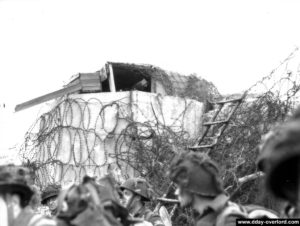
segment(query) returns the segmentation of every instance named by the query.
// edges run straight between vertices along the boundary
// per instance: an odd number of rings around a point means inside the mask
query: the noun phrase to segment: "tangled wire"
[[[163,110],[169,107],[160,96],[156,96],[154,101],[147,105],[142,102],[132,102],[132,91],[130,98],[124,96],[116,100],[112,100],[105,103],[95,96],[85,99],[79,96],[66,97],[61,101],[49,112],[41,116],[37,121],[32,131],[27,134],[25,143],[21,151],[25,162],[36,170],[36,183],[43,188],[48,182],[66,181],[79,182],[85,174],[101,176],[111,169],[119,169],[115,175],[119,181],[123,179],[137,174],[146,177],[154,187],[157,195],[163,195],[170,183],[166,175],[169,163],[176,153],[176,147],[186,147],[194,143],[200,133],[201,125],[194,131],[189,131],[189,127],[197,121],[192,122],[191,113],[198,109],[196,102],[182,98],[176,113]],[[258,172],[255,163],[258,153],[257,149],[262,135],[269,131],[272,126],[285,120],[293,111],[299,102],[300,76],[299,51],[297,49],[267,76],[249,88],[247,98],[237,111],[225,132],[217,144],[210,153],[211,157],[221,165],[225,187],[235,201],[242,203],[255,203],[264,205],[270,208],[276,209],[277,202],[271,197],[261,198],[261,180],[252,180],[242,184],[240,179],[246,176]],[[187,96],[193,96],[193,99],[202,100],[201,92],[191,87],[193,83],[191,78],[190,87],[185,91]],[[177,214],[174,225],[183,221],[187,224],[192,224],[185,217],[192,211],[184,210]],[[221,116],[226,118],[226,108]],[[205,115],[209,120],[210,112]]]
[[[122,172],[119,178],[115,178],[120,181],[136,174],[143,176],[149,179],[155,179],[161,183],[156,192],[161,193],[167,185],[168,181],[162,176],[162,172],[166,172],[170,159],[174,156],[173,146],[185,146],[193,139],[187,129],[190,125],[186,123],[187,118],[195,107],[195,101],[180,99],[181,106],[177,106],[177,113],[171,112],[173,117],[165,118],[166,110],[162,107],[165,103],[161,96],[151,97],[151,104],[144,108],[139,106],[141,102],[130,101],[131,96],[127,96],[120,99],[105,103],[95,98],[66,98],[61,101],[50,111],[39,118],[35,124],[34,129],[28,135],[24,146],[21,152],[25,162],[36,170],[36,183],[41,187],[45,187],[47,183],[64,182],[79,182],[85,174],[101,177],[110,170],[118,169]],[[200,128],[195,127],[196,135]],[[196,104],[200,110],[202,105]]]
[[[223,177],[226,189],[235,201],[244,204],[254,203],[263,205],[276,210],[281,206],[280,202],[271,195],[260,191],[264,188],[264,180],[251,180],[244,182],[244,177],[257,173],[256,161],[258,154],[258,147],[262,136],[279,123],[281,123],[291,115],[299,103],[300,75],[300,55],[297,48],[275,69],[268,75],[248,89],[248,96],[236,113],[226,131],[212,152],[211,157],[220,163],[224,169]]]

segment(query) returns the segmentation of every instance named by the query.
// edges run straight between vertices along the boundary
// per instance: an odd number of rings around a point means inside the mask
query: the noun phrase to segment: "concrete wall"
[[[134,173],[133,169],[121,162],[117,162],[114,156],[116,154],[115,150],[126,152],[128,148],[127,143],[123,141],[128,138],[122,136],[123,131],[130,123],[135,122],[154,124],[158,121],[162,124],[171,128],[175,131],[185,130],[191,138],[197,138],[201,130],[203,110],[203,104],[194,100],[184,99],[178,97],[168,96],[163,97],[157,94],[135,91],[127,92],[83,94],[70,95],[68,100],[61,103],[55,108],[41,117],[39,123],[37,124],[39,132],[43,138],[37,147],[36,160],[43,165],[38,172],[40,182],[44,187],[47,183],[54,182],[62,183],[63,186],[75,182],[80,182],[82,177],[86,174],[100,177],[109,172],[114,173],[117,178],[121,181],[126,176],[132,176]],[[143,132],[143,127],[136,126],[139,132]]]

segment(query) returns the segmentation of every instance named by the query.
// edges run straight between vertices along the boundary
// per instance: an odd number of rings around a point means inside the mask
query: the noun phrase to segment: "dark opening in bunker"
[[[116,91],[128,91],[135,90],[147,92],[151,92],[151,80],[149,75],[145,74],[143,70],[139,70],[135,68],[130,65],[114,63],[112,63]]]

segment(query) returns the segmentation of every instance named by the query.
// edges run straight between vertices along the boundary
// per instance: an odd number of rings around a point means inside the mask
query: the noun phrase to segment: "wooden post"
[[[110,91],[112,92],[116,92],[115,81],[113,71],[112,65],[113,64],[109,63],[109,83]]]
[[[45,95],[39,97],[23,103],[16,106],[15,109],[16,112],[42,103],[59,97],[64,95],[67,94],[73,93],[82,89],[81,84],[76,84],[59,90]]]

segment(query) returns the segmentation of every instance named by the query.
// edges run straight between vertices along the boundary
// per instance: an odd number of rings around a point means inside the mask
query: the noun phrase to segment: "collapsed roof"
[[[185,76],[178,73],[170,72],[164,70],[158,67],[151,65],[143,65],[111,62],[107,62],[102,69],[93,73],[79,73],[71,78],[71,80],[63,89],[44,95],[23,103],[16,106],[15,111],[19,111],[33,106],[59,97],[65,95],[75,93],[112,92],[127,91],[136,90],[145,92],[158,93],[162,95],[168,95],[191,98],[202,102],[220,96],[220,95],[217,89],[212,83],[194,75]]]

